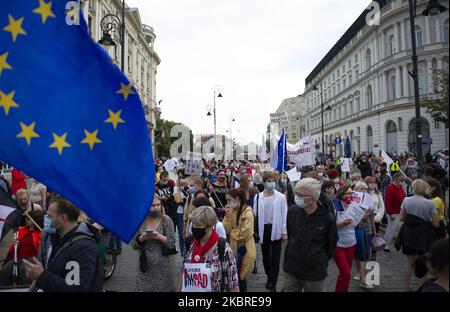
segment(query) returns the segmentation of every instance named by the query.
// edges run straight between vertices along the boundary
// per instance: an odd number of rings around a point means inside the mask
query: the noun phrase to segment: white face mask
[[[322,172],[318,172],[318,176],[323,177],[323,173]]]
[[[303,197],[295,196],[294,200],[296,205],[300,207],[301,208],[305,208],[306,206],[305,201],[304,203],[304,199]]]

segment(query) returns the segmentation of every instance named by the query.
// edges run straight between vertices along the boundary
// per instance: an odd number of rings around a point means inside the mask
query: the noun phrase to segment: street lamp
[[[235,118],[231,116],[230,117],[230,127],[229,131],[230,135],[231,147],[232,158],[234,158],[234,147],[232,133],[232,122],[235,122]]]
[[[412,60],[413,66],[413,70],[409,74],[412,76],[414,84],[415,112],[416,140],[416,155],[420,170],[422,167],[423,156],[422,153],[422,138],[421,123],[420,100],[419,90],[418,73],[418,60],[416,47],[415,26],[415,15],[417,0],[409,0],[410,27],[411,31]],[[430,0],[426,8],[423,12],[424,16],[432,15],[430,16],[436,15],[446,10],[446,7],[442,6],[439,2],[439,0]]]
[[[323,120],[324,114],[324,105],[322,93],[323,87],[322,88],[322,83],[320,83],[320,94],[321,112],[321,125],[322,147],[322,154],[324,158],[325,156],[325,151],[324,132],[324,118]],[[315,85],[312,90],[317,91],[319,90],[317,86],[318,85]],[[326,110],[328,111],[332,110],[330,106],[327,106]]]
[[[218,98],[222,98],[223,87],[218,85],[214,89],[214,103],[213,107],[214,125],[214,153],[218,152],[217,151],[217,147],[216,128],[216,97]],[[208,110],[207,116],[211,116],[211,112],[212,111]]]
[[[100,25],[103,32],[102,38],[98,41],[101,45],[108,46],[116,46],[116,44],[111,36],[110,31],[114,31],[120,28],[120,34],[121,56],[121,69],[124,73],[125,53],[125,43],[124,45],[125,37],[125,0],[123,0],[122,5],[122,10],[121,14],[122,20],[115,14],[108,14],[102,18]]]

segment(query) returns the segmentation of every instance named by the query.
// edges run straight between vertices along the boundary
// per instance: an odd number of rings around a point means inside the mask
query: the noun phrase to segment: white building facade
[[[396,154],[415,151],[415,128],[414,87],[413,80],[409,73],[412,69],[411,33],[410,29],[408,0],[393,0],[391,1],[378,1],[381,6],[381,17],[379,25],[368,26],[365,21],[365,10],[305,80],[305,115],[306,131],[311,133],[317,149],[322,147],[321,92],[323,101],[325,152],[336,156],[343,155],[344,149],[343,144],[333,146],[336,137],[341,136],[343,142],[348,137],[351,143],[351,153],[372,152],[376,154],[383,150]],[[421,14],[428,2],[418,0],[415,33],[418,58],[420,97],[434,97],[439,88],[437,70],[448,70],[448,63],[444,62],[444,58],[448,57],[448,26],[449,18],[448,9],[437,16],[425,16]],[[449,146],[448,130],[443,123],[436,123],[426,112],[426,108],[421,108],[421,114],[423,153],[435,151]],[[448,1],[440,2],[448,8]],[[314,85],[319,90],[313,91]]]
[[[139,12],[137,8],[129,8],[126,4],[125,15],[125,57],[124,72],[137,91],[143,104],[147,122],[153,145],[155,141],[154,130],[156,123],[156,118],[160,112],[156,100],[156,81],[157,67],[161,61],[158,55],[155,51],[154,45],[156,37],[153,28],[142,23]],[[109,14],[115,14],[121,21],[122,15],[122,1],[118,0],[85,0],[81,1],[82,7],[82,11],[87,22],[90,33],[94,40],[97,41],[101,39],[103,34],[100,24],[103,17]],[[110,33],[117,46],[107,47],[103,46],[118,67],[121,68],[121,58],[120,29]]]
[[[305,130],[304,122],[302,119],[303,95],[298,95],[300,96],[284,99],[277,109],[276,113],[286,112],[288,119],[288,123],[286,131],[287,138],[287,142],[293,144],[297,143],[299,139],[303,137]],[[280,135],[283,129],[279,128],[276,134]]]

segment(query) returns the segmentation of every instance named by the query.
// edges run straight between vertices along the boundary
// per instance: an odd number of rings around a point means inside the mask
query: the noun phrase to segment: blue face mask
[[[267,190],[273,190],[275,187],[275,182],[268,182],[265,187],[266,187]]]
[[[44,231],[50,234],[54,234],[56,232],[56,228],[55,228],[51,226],[52,220],[46,215],[45,214],[44,221]]]
[[[188,191],[189,193],[194,194],[196,192],[196,188],[194,187],[190,187]]]

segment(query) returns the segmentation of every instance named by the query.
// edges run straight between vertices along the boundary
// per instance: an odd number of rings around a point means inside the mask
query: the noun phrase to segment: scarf
[[[211,236],[203,247],[200,247],[200,240],[194,239],[194,248],[193,252],[191,256],[191,263],[201,263],[204,261],[203,256],[206,252],[210,250],[218,241],[220,237],[219,236],[216,232],[215,230],[212,230]]]

